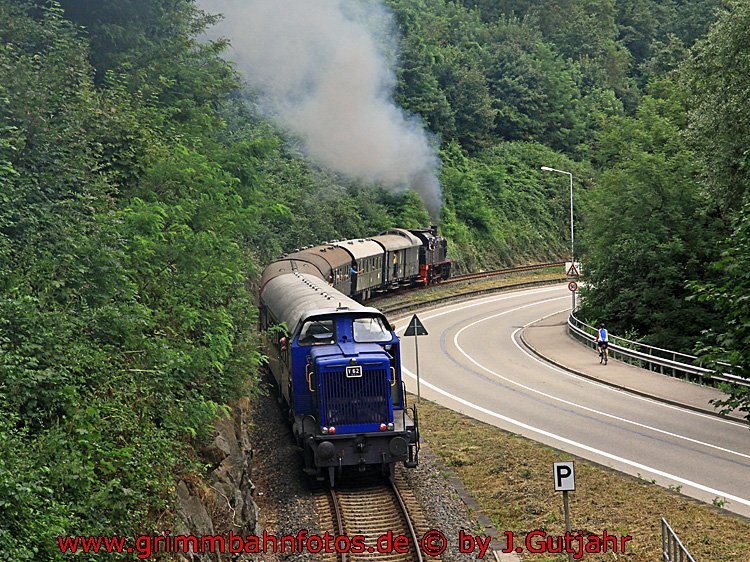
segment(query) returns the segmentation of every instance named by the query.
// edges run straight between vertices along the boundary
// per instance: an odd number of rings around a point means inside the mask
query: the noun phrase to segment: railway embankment
[[[330,527],[331,514],[320,500],[326,493],[325,487],[306,477],[302,472],[304,463],[278,402],[278,395],[267,380],[260,394],[254,396],[252,410],[253,425],[249,428],[254,451],[251,475],[255,488],[255,499],[259,508],[258,533],[281,537],[286,535],[297,536],[302,529],[309,535],[323,536]],[[447,537],[458,537],[462,528],[478,534],[482,529],[481,524],[449,481],[445,466],[435,455],[429,453],[420,456],[420,465],[415,469],[406,470],[397,466],[400,487],[407,491],[420,507],[425,521],[419,528],[423,534],[425,527],[441,530]],[[308,551],[287,552],[282,554],[270,552],[261,557],[247,559],[268,562],[306,562],[324,560],[322,553],[313,554]],[[459,553],[453,540],[451,547],[437,559],[443,562],[468,562],[476,559],[475,555]],[[390,529],[398,529],[395,521]],[[354,531],[350,527],[346,532],[350,534]]]
[[[176,486],[176,515],[181,525],[172,533],[203,536],[232,533],[246,536],[268,534],[278,537],[297,533],[304,529],[311,534],[323,534],[316,497],[321,491],[302,474],[302,460],[271,385],[267,381],[264,389],[251,398],[245,398],[235,405],[231,417],[216,422],[213,441],[200,452],[203,460],[212,467],[204,479],[182,480]],[[419,501],[429,526],[439,529],[449,537],[457,536],[461,530],[485,531],[487,520],[477,516],[477,506],[465,490],[458,492],[450,482],[450,472],[437,456],[426,451],[417,470],[400,473],[401,482]],[[516,288],[518,284],[554,282],[560,275],[543,266],[532,271],[504,271],[498,275],[477,275],[428,290],[407,292],[383,300],[390,306],[423,306],[437,298],[446,299],[462,298],[468,293]],[[192,553],[181,558],[190,562],[207,562],[217,560],[216,555]],[[475,559],[454,549],[440,558],[445,562]],[[310,552],[284,553],[283,560],[312,560]],[[279,553],[270,552],[263,555],[264,562],[274,562],[282,559]]]
[[[244,398],[235,405],[231,417],[216,421],[213,441],[200,452],[202,461],[212,466],[204,478],[183,479],[176,484],[176,518],[179,524],[172,534],[204,536],[233,533],[245,536],[272,533],[279,535],[298,532],[303,528],[313,533],[320,530],[314,495],[302,473],[301,459],[286,422],[270,388],[251,398]],[[444,471],[434,457],[423,455],[422,464],[417,470],[406,472],[405,480],[423,504],[429,523],[456,535],[461,528],[480,528],[481,524],[471,517],[464,501],[451,485],[446,487]],[[392,306],[422,306],[436,298],[462,298],[467,292],[500,290],[515,287],[519,283],[539,283],[557,279],[560,273],[543,266],[538,270],[518,272],[509,269],[496,275],[475,275],[463,281],[459,278],[444,286],[426,290],[407,292],[382,300]],[[216,555],[192,553],[181,558],[190,562],[207,562],[216,560]],[[272,552],[263,556],[264,562],[274,562],[277,558]],[[308,560],[309,554],[299,553],[298,560]]]

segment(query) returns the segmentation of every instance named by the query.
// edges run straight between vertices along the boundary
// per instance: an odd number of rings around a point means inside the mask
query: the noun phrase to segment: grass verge
[[[460,297],[475,292],[500,290],[504,288],[512,288],[515,284],[534,282],[541,282],[546,281],[552,283],[561,282],[566,279],[558,268],[548,268],[535,272],[524,272],[516,274],[499,276],[446,285],[437,285],[421,289],[413,289],[392,295],[378,298],[368,303],[378,308],[384,308],[394,306],[408,306],[429,305],[433,300],[454,297]]]
[[[575,458],[570,454],[559,451],[423,400],[420,405],[421,434],[424,441],[458,476],[500,532],[511,530],[518,539],[533,530],[539,529],[555,536],[565,533],[561,494],[552,490],[552,462]],[[624,554],[585,554],[583,560],[623,560],[643,562],[661,560],[660,516],[667,520],[696,560],[716,562],[750,562],[750,522],[678,494],[678,490],[663,489],[648,481],[629,476],[576,458],[576,491],[570,494],[572,529],[599,535],[605,530],[610,534],[633,536]],[[527,554],[525,560],[540,562],[567,561],[566,555]]]

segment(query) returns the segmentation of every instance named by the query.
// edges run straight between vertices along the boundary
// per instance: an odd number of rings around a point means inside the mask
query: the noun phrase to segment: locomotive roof
[[[286,323],[290,334],[294,334],[300,323],[310,316],[326,314],[338,314],[356,312],[383,317],[381,312],[374,308],[364,306],[336,290],[324,281],[312,275],[296,273],[280,275],[270,280],[262,290],[261,297],[262,302],[269,308],[277,321]]]
[[[410,241],[412,246],[417,246],[421,245],[421,240],[416,236],[409,231],[405,229],[399,228],[394,228],[381,233],[381,235],[397,235],[405,238]]]
[[[387,233],[372,237],[374,240],[382,244],[387,251],[392,251],[415,247],[421,245],[421,242],[416,237],[412,237],[413,241],[405,237],[398,234],[391,234]]]
[[[345,249],[357,260],[384,254],[383,248],[376,242],[371,239],[356,239],[352,240],[348,240],[336,243],[335,245]]]

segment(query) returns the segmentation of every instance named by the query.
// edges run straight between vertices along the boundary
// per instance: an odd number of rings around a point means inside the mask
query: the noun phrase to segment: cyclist
[[[608,356],[608,332],[605,327],[605,323],[602,322],[599,329],[597,333],[596,343],[599,351],[600,362],[604,361],[604,364],[607,364]]]

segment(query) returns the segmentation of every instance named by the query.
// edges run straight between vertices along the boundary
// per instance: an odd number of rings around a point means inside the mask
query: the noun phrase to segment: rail
[[[742,377],[728,373],[719,373],[715,371],[701,366],[699,359],[695,356],[652,346],[609,334],[609,355],[622,361],[659,373],[715,385],[722,382],[729,383],[750,388],[750,381]],[[596,344],[596,328],[581,321],[571,314],[568,319],[568,329],[570,334],[590,347],[595,348]]]
[[[465,282],[492,277],[507,276],[553,268],[562,268],[566,262],[549,262],[547,263],[542,263],[488,271],[484,272],[472,273],[457,275],[441,282],[439,285],[445,285]]]
[[[404,519],[409,532],[409,536],[413,546],[416,562],[423,562],[423,558],[418,537],[408,509],[400,492],[393,478],[390,478],[389,481],[392,491],[396,499],[403,514]]]
[[[355,534],[365,536],[364,551],[320,553],[322,562],[354,562],[376,559],[393,562],[424,562],[419,537],[430,529],[417,499],[408,487],[402,489],[403,477],[398,471],[386,481],[378,474],[370,474],[355,482],[340,480],[338,489],[328,488],[327,492],[318,496],[322,528],[339,536]],[[385,552],[379,550],[378,539],[389,532],[395,535],[403,535],[409,537],[409,548]]]
[[[661,518],[662,542],[662,562],[695,562],[695,559],[693,558],[664,518]]]
[[[338,536],[343,536],[345,533],[341,508],[337,493],[332,487],[329,491],[331,498],[335,524],[338,532]],[[340,552],[340,562],[348,562],[347,554],[344,552]]]

